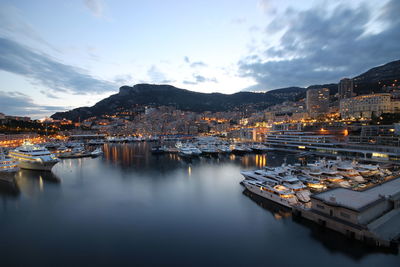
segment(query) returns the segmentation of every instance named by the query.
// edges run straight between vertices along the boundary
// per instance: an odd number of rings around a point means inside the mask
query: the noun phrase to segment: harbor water
[[[296,160],[296,156],[279,153],[269,153],[265,155],[226,156],[182,160],[177,154],[154,155],[150,153],[150,144],[143,142],[127,144],[105,144],[104,155],[97,158],[64,159],[54,167],[52,173],[22,170],[15,175],[15,183],[1,181],[0,187],[0,241],[1,266],[151,266],[157,265],[192,266],[321,266],[400,266],[400,255],[394,251],[370,247],[329,230],[292,216],[289,210],[249,193],[239,183],[243,179],[239,170],[260,168],[265,165],[278,166],[285,160],[292,162]]]

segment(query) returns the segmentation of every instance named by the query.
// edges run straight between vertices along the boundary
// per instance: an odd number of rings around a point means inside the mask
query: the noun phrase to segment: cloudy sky
[[[352,77],[371,68],[400,58],[400,0],[310,1],[292,0],[207,0],[198,1],[164,0],[131,1],[115,0],[73,0],[69,1],[43,0],[32,1],[0,0],[0,112],[15,115],[28,115],[38,118],[60,111],[80,106],[90,106],[105,97],[118,92],[119,86],[140,83],[165,83],[195,91],[233,93],[242,90],[267,90],[290,86],[305,86],[321,83],[336,82],[343,77]]]

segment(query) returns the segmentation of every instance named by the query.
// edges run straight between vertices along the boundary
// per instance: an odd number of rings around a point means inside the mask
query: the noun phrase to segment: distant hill
[[[58,112],[50,116],[55,119],[61,119],[66,118],[74,121],[83,120],[89,117],[115,113],[117,111],[132,110],[138,107],[149,106],[175,106],[177,109],[198,112],[211,111],[215,112],[218,111],[241,110],[245,108],[259,109],[260,110],[272,105],[281,103],[285,101],[295,101],[305,97],[307,89],[324,87],[329,88],[332,96],[337,93],[337,84],[332,84],[312,85],[306,88],[300,87],[290,87],[271,90],[265,93],[245,92],[240,92],[233,94],[209,93],[200,93],[174,87],[170,85],[142,84],[138,84],[133,86],[122,86],[117,94],[111,96],[100,101],[91,107],[83,107],[64,112]],[[382,91],[382,86],[386,85],[390,85],[396,80],[400,80],[400,60],[373,68],[362,74],[353,78],[355,85],[354,91],[358,94],[365,94]]]
[[[184,89],[180,89],[170,85],[138,84],[132,87],[128,86],[122,86],[118,93],[102,100],[91,107],[83,107],[64,112],[58,112],[51,116],[54,119],[59,119],[66,118],[74,121],[81,120],[94,116],[99,116],[107,114],[112,114],[116,111],[121,110],[130,110],[140,106],[175,106],[177,109],[198,112],[211,111],[222,111],[233,110],[250,105],[254,105],[259,109],[263,109],[274,104],[280,103],[284,100],[270,92],[264,93],[244,92],[240,92],[233,94],[209,93],[203,93],[195,92]]]
[[[400,59],[371,69],[360,75],[353,78],[355,86],[355,90],[354,91],[358,94],[367,94],[373,92],[381,92],[383,86],[391,86],[396,81],[400,81]]]

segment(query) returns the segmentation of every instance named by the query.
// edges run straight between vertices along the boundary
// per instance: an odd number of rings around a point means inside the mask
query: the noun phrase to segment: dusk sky
[[[232,93],[243,90],[262,91],[291,86],[307,86],[313,84],[336,82],[343,77],[353,77],[371,68],[400,58],[400,0],[334,1],[225,0],[209,1],[180,1],[176,0],[120,1],[95,0],[51,1],[2,1],[0,5],[0,112],[12,115],[26,115],[38,118],[51,115],[55,112],[82,106],[90,106],[105,97],[117,93],[120,86],[141,83],[171,84],[177,87],[202,92]]]

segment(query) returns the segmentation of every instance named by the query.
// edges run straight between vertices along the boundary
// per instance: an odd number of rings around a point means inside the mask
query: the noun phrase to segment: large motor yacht
[[[289,208],[298,203],[298,201],[293,191],[289,189],[282,185],[273,185],[266,182],[264,183],[258,181],[250,180],[243,180],[243,184],[249,191],[258,195],[264,198],[268,199],[284,206],[289,207]]]
[[[19,161],[18,166],[23,169],[40,170],[50,171],[55,164],[59,162],[59,160],[56,156],[52,154],[45,148],[38,145],[35,145],[28,142],[25,142],[23,145],[9,152],[10,157],[14,159]]]
[[[11,158],[7,157],[6,156],[1,148],[0,149],[0,173],[11,173],[16,172],[19,170],[18,163],[17,161]]]

